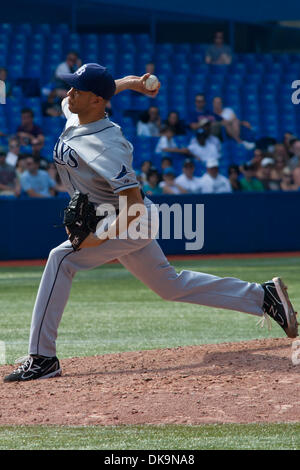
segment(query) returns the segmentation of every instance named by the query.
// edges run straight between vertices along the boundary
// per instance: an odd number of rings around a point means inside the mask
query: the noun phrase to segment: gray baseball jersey
[[[78,116],[70,112],[68,108],[68,97],[63,102],[63,110],[67,120],[66,125],[55,146],[53,156],[61,179],[71,196],[76,188],[84,193],[88,193],[90,201],[98,205],[102,203],[109,203],[118,207],[118,193],[123,190],[139,186],[135,173],[132,167],[132,158],[133,146],[123,135],[120,127],[107,118],[88,124],[79,126]]]
[[[204,273],[185,270],[179,273],[170,265],[156,240],[149,238],[128,239],[117,238],[108,240],[95,248],[84,248],[78,251],[74,251],[69,240],[51,251],[41,281],[34,308],[31,325],[29,348],[29,354],[38,354],[51,357],[56,355],[56,342],[58,327],[70,292],[73,276],[80,270],[90,269],[116,259],[135,276],[164,299],[235,310],[261,316],[264,294],[261,284],[251,283],[230,277],[222,278]],[[119,127],[107,118],[85,125],[79,125],[78,117],[69,113],[66,99],[62,105],[67,119],[67,124],[55,147],[54,158],[63,181],[71,195],[75,188],[89,194],[90,200],[96,204],[110,202],[116,207],[118,203],[118,192],[138,185],[132,166],[132,146],[124,137]],[[152,202],[145,198],[144,202],[150,213]]]

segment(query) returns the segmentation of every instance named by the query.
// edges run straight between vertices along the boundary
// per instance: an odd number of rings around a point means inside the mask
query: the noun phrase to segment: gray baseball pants
[[[58,328],[70,291],[73,278],[77,271],[89,269],[99,266],[114,259],[118,259],[122,265],[136,277],[165,300],[184,302],[239,311],[256,315],[262,315],[264,292],[260,284],[247,282],[231,277],[222,278],[209,274],[184,270],[177,274],[164,255],[156,240],[147,239],[131,240],[117,240],[108,240],[96,248],[85,248],[74,252],[69,241],[63,243],[51,251],[41,280],[34,308],[30,333],[29,354],[37,354],[50,357],[56,355],[56,341]]]

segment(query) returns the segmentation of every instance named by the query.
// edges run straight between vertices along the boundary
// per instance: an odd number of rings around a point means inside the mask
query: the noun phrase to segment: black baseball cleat
[[[296,316],[297,314],[294,310],[287,292],[287,288],[279,277],[274,277],[272,281],[268,281],[262,284],[265,293],[263,307],[264,314],[268,315],[276,321],[283,329],[289,338],[295,338],[298,334],[298,325]]]
[[[38,379],[44,379],[61,375],[61,370],[59,362],[57,357],[50,357],[36,356],[28,356],[15,362],[22,362],[20,366],[10,374],[4,378],[4,382],[21,382],[33,380]]]

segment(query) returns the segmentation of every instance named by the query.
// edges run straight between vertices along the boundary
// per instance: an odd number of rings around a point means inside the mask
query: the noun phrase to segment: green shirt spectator
[[[264,186],[262,182],[255,177],[255,169],[254,165],[250,163],[247,163],[243,165],[242,170],[244,174],[244,178],[241,178],[240,183],[241,191],[243,192],[247,192],[256,191],[260,192],[264,191]]]

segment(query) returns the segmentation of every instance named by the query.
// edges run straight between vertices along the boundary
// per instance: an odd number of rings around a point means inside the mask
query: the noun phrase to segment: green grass
[[[256,327],[257,317],[241,313],[195,305],[164,301],[119,265],[107,265],[93,270],[78,273],[74,280],[70,298],[60,326],[57,346],[59,357],[85,356],[124,351],[172,347],[187,345],[247,340],[266,337],[284,337],[282,330],[275,324],[270,332]],[[16,357],[26,354],[32,309],[42,272],[41,268],[36,267],[28,268],[0,268],[0,322],[1,340],[5,342],[7,362],[12,362]],[[281,275],[289,286],[289,292],[296,305],[300,303],[300,292],[298,285],[300,258],[273,258],[269,259],[191,261],[174,263],[178,271],[185,269],[197,270],[217,275],[239,277],[245,280],[261,282],[275,275]]]
[[[165,302],[146,287],[119,265],[107,265],[94,270],[78,273],[74,280],[70,298],[59,329],[58,352],[59,357],[86,356],[125,351],[247,340],[268,337],[284,337],[282,330],[274,323],[271,331],[256,328],[256,317],[240,313],[188,304]],[[0,449],[164,449],[300,449],[300,423],[295,424],[247,425],[159,426],[79,427],[33,426],[25,427],[0,427]],[[26,355],[32,310],[42,272],[41,267],[26,268],[0,268],[0,340],[6,343],[6,362],[11,363],[16,357]],[[299,274],[300,258],[280,258],[237,260],[191,260],[173,263],[178,271],[185,269],[205,272],[221,276],[231,276],[250,281],[261,282],[277,275],[282,276],[289,286],[289,293],[296,306],[300,304]]]
[[[237,449],[260,450],[300,450],[300,424],[281,424],[263,425],[259,424],[243,425],[228,424],[222,425],[184,426],[177,425],[157,426],[135,426],[101,427],[97,426],[83,427],[59,427],[55,426],[27,427],[0,427],[0,450],[6,449],[17,450],[50,450],[72,449],[91,450],[95,449],[110,450],[160,450],[164,449],[173,450],[217,450],[222,449],[226,450]]]

